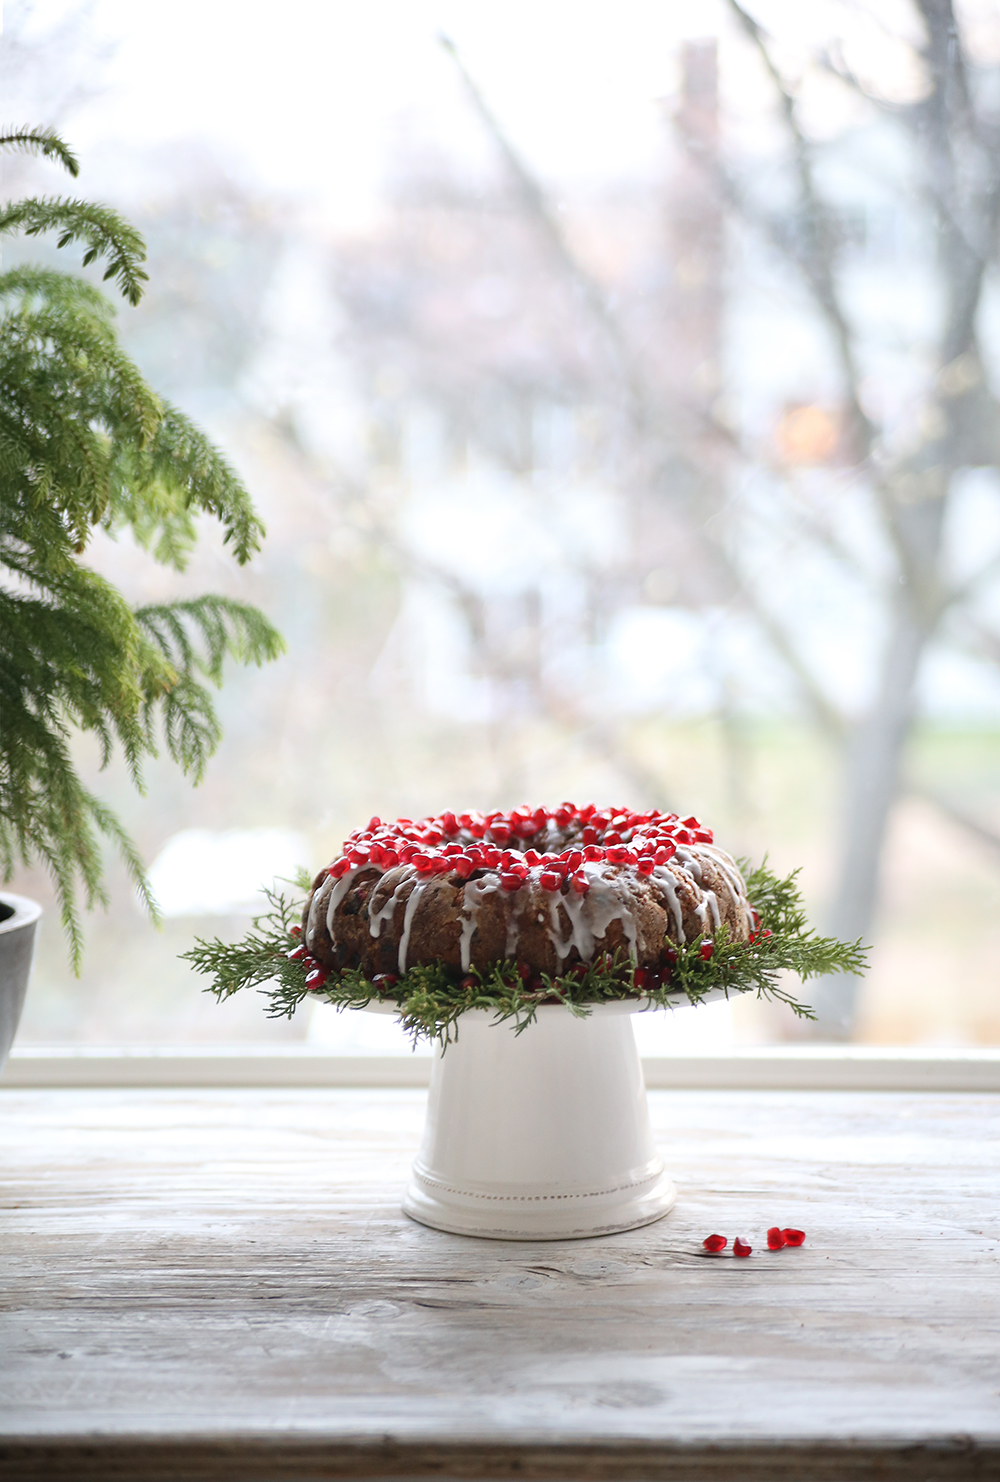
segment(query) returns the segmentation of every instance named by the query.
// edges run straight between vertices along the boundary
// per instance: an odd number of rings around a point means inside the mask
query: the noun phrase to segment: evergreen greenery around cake
[[[713,937],[711,955],[703,953],[704,937],[671,948],[676,956],[669,979],[650,992],[637,987],[635,968],[619,954],[578,966],[563,976],[544,976],[541,988],[528,988],[515,960],[499,961],[487,972],[454,970],[439,963],[414,965],[387,987],[348,969],[310,991],[300,956],[302,899],[269,890],[269,909],[254,919],[252,929],[239,942],[201,941],[185,955],[198,972],[212,977],[207,989],[221,1001],[246,988],[257,988],[267,999],[269,1016],[291,1016],[303,1001],[316,998],[340,1009],[363,1009],[375,1003],[395,1005],[401,1024],[414,1041],[425,1039],[446,1043],[458,1036],[458,1016],[474,1008],[490,1012],[497,1022],[512,1020],[518,1033],[531,1024],[542,1005],[561,1004],[576,1015],[586,1016],[596,1004],[635,999],[664,1007],[700,1003],[715,989],[728,996],[748,994],[784,1003],[800,1018],[814,1018],[812,1010],[791,993],[781,975],[790,973],[802,981],[833,973],[863,973],[866,963],[863,946],[822,937],[809,927],[795,872],[782,879],[772,874],[765,862],[753,870],[741,861],[749,901],[761,918],[753,942],[730,941],[724,929]],[[305,893],[311,881],[304,876],[295,884]]]

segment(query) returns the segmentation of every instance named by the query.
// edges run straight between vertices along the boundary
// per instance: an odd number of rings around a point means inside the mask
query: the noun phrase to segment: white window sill
[[[422,1087],[430,1082],[430,1054],[371,1056],[331,1054],[306,1045],[277,1048],[244,1046],[138,1047],[15,1047],[0,1081],[0,1089],[169,1087],[184,1088],[273,1087]],[[1000,1049],[952,1050],[833,1046],[750,1047],[716,1054],[697,1053],[643,1059],[647,1088],[656,1089],[965,1091],[1000,1092]]]

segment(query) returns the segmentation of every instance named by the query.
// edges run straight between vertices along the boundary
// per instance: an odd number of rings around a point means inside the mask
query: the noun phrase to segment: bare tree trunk
[[[903,758],[913,716],[916,679],[929,634],[914,617],[907,599],[900,597],[882,669],[876,701],[847,741],[841,799],[838,883],[828,925],[831,932],[843,940],[870,939],[880,892],[880,868],[892,808],[899,792]],[[849,1039],[852,1030],[859,987],[857,978],[838,976],[819,980],[806,995],[817,1014],[815,1033],[825,1039]]]

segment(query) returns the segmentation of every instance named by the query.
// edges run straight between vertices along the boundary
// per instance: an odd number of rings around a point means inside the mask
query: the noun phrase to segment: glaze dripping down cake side
[[[303,914],[303,935],[306,952],[328,973],[357,968],[368,978],[400,976],[416,964],[440,963],[459,971],[485,971],[505,960],[516,961],[525,973],[562,976],[609,953],[637,967],[648,987],[669,971],[673,948],[702,938],[709,942],[724,924],[732,941],[751,941],[757,925],[738,867],[695,817],[564,804],[560,808],[462,814],[384,824],[376,817],[346,840],[343,854],[316,877]]]

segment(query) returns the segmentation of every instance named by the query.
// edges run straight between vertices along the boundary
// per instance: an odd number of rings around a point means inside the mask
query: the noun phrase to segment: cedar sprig
[[[641,998],[662,1007],[675,1007],[682,998],[697,1005],[715,988],[728,996],[747,993],[786,1004],[799,1018],[814,1019],[813,1009],[797,1000],[781,982],[780,973],[792,971],[802,980],[836,972],[859,974],[866,970],[865,951],[859,942],[848,944],[819,936],[808,925],[795,872],[782,879],[769,872],[766,862],[752,870],[743,864],[749,900],[761,917],[760,931],[753,943],[733,941],[725,926],[713,936],[711,957],[702,957],[703,936],[681,946],[667,942],[676,957],[670,981],[651,991],[636,987],[634,966],[620,950],[565,976],[541,975],[543,989],[528,988],[510,959],[485,969],[463,972],[438,963],[413,965],[388,992],[369,981],[359,969],[346,969],[312,993],[306,989],[304,968],[287,954],[300,944],[301,907],[277,892],[266,891],[270,909],[254,918],[251,931],[239,942],[201,941],[183,957],[199,972],[213,977],[207,989],[221,1000],[246,987],[258,988],[267,996],[269,1016],[291,1016],[306,997],[324,1000],[339,1009],[362,1009],[375,1002],[395,1004],[401,1025],[415,1043],[434,1039],[445,1045],[458,1037],[460,1015],[474,1009],[489,1011],[497,1023],[513,1020],[516,1034],[525,1031],[544,1004],[561,1003],[574,1015],[586,1016],[595,1004]],[[308,890],[308,877],[301,878],[300,889]]]

